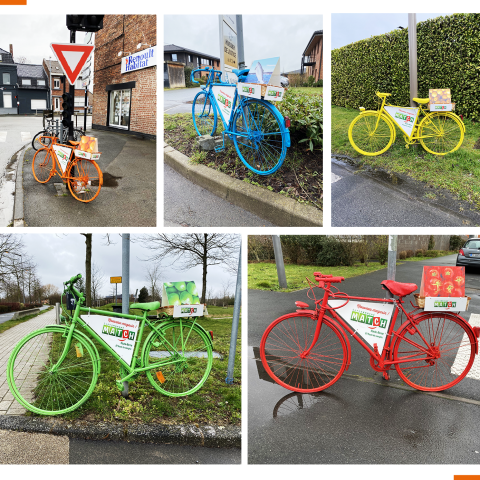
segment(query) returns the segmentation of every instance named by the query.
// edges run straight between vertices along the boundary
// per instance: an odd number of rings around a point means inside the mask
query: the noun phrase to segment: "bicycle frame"
[[[177,350],[166,338],[163,334],[160,329],[147,319],[147,310],[142,316],[111,312],[81,306],[81,301],[76,302],[75,311],[69,328],[64,350],[58,361],[51,371],[55,371],[65,358],[70,348],[74,330],[78,324],[83,328],[96,340],[118,361],[128,374],[118,382],[127,381],[142,372],[166,365],[182,362],[182,359],[175,359],[174,354]],[[80,316],[80,313],[96,314],[108,317],[112,317],[140,321],[139,330],[135,341],[135,345],[131,365],[129,365],[89,326]],[[171,357],[149,365],[145,366],[141,363],[137,368],[136,364],[145,325],[146,324],[162,338],[163,343]],[[183,329],[181,329],[182,334],[181,345],[187,342],[194,325],[196,324],[196,318],[192,321],[185,321],[186,325],[191,325],[190,329],[185,339],[183,339]],[[84,296],[72,286],[73,293],[80,299]],[[162,326],[172,321],[170,317],[168,317],[158,325]],[[182,325],[182,319],[179,319],[180,325]]]
[[[395,306],[393,311],[382,352],[380,355],[376,344],[372,347],[366,343],[348,323],[332,308],[327,305],[329,298],[335,298],[328,283],[322,300],[315,301],[316,305],[315,313],[317,316],[318,322],[312,344],[308,350],[303,355],[307,355],[314,346],[319,337],[322,321],[326,311],[329,311],[333,318],[369,353],[372,358],[378,362],[378,371],[385,371],[389,370],[391,366],[401,363],[411,363],[413,357],[406,357],[402,360],[395,361],[387,358],[392,352],[393,343],[402,327],[395,331],[394,330],[399,311],[405,314],[406,320],[420,337],[424,342],[425,347],[404,337],[403,340],[418,348],[427,355],[427,359],[435,359],[435,354],[429,346],[427,341],[415,324],[414,317],[410,314],[417,309],[409,313],[403,307],[403,300],[391,298],[377,298],[353,296],[340,292],[344,295],[336,298],[341,300],[348,299],[344,306],[351,300],[369,301],[385,303],[390,303]],[[452,315],[463,318],[455,314],[448,312]],[[424,361],[425,357],[418,360]],[[321,302],[321,308],[317,307]]]

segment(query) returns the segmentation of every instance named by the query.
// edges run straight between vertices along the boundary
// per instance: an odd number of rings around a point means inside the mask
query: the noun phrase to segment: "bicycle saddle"
[[[426,104],[430,102],[429,98],[412,98],[413,101],[419,104]]]
[[[232,73],[233,73],[239,77],[239,76],[248,74],[249,70],[250,69],[241,69],[243,70],[236,69],[232,69]]]
[[[375,94],[381,98],[389,96],[391,96],[391,94],[389,93],[385,93],[375,92],[377,93]]]
[[[391,280],[385,280],[381,282],[381,286],[382,285],[394,295],[401,297],[408,295],[414,292],[418,288],[416,284],[410,283],[404,283],[398,282]]]
[[[156,310],[160,308],[160,303],[161,302],[157,301],[156,302],[142,303],[135,303],[130,305],[130,309],[139,309],[148,311],[151,310]]]

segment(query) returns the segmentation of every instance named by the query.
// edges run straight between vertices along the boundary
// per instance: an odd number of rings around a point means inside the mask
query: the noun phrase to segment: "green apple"
[[[177,290],[181,292],[186,290],[186,286],[185,282],[173,282],[174,285]]]
[[[192,304],[192,295],[187,291],[185,291],[180,294],[180,298],[181,304],[185,305],[189,305]]]
[[[197,288],[194,282],[188,282],[187,285],[187,291],[194,296],[198,296]]]
[[[169,287],[166,289],[167,295],[168,295],[172,293],[177,293],[177,289],[174,287]]]
[[[180,299],[178,295],[176,294],[172,294],[168,296],[168,301],[170,305],[180,305]]]
[[[166,282],[164,283],[165,287],[173,287],[173,283],[169,282]]]
[[[200,301],[198,296],[193,296],[192,302],[194,302],[191,304],[200,304]]]

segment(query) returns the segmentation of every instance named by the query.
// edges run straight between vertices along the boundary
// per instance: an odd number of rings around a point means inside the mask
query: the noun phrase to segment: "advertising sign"
[[[163,284],[162,306],[199,305],[200,303],[197,288],[194,281],[181,281],[179,282],[167,282]]]
[[[218,107],[228,125],[233,109],[234,94],[236,87],[235,85],[230,86],[213,86],[212,89],[213,94]]]
[[[420,289],[420,297],[465,297],[465,267],[429,266],[423,266],[422,279]]]
[[[450,103],[448,104],[430,104],[430,111],[453,111],[454,104]]]
[[[430,89],[429,92],[429,98],[430,104],[447,104],[451,103],[451,93],[450,89]]]
[[[345,306],[335,310],[337,314],[341,316],[368,344],[372,346],[376,343],[380,354],[382,353],[391,320],[394,307],[393,303],[380,303],[351,300]],[[328,300],[328,306],[336,307],[345,303],[345,300]]]
[[[265,100],[274,101],[279,101],[283,100],[283,97],[285,89],[282,87],[267,86],[266,93],[264,98]]]
[[[140,322],[139,321],[120,318],[112,318],[101,315],[86,315],[81,318],[86,323],[129,365],[131,365],[134,348]]]
[[[261,85],[251,84],[239,83],[237,88],[238,90],[238,94],[243,96],[260,99],[261,97],[261,92],[262,88]]]
[[[52,147],[55,153],[59,163],[63,173],[64,172],[65,172],[66,167],[71,154],[72,148],[56,145],[52,145]]]
[[[121,72],[122,74],[141,69],[151,67],[157,65],[156,52],[156,46],[153,46],[141,51],[135,53],[126,57],[122,57],[121,68]]]
[[[467,308],[467,297],[425,297],[425,304],[424,311],[465,311]]]
[[[396,107],[388,106],[384,106],[385,109],[389,114],[398,126],[410,137],[417,118],[419,112],[419,108]]]
[[[237,34],[227,22],[225,22],[225,16],[223,16],[223,40],[222,45],[223,49],[223,68],[227,71],[231,71],[231,69],[238,68],[238,53]]]
[[[249,72],[245,80],[246,83],[253,83],[276,86],[281,87],[280,78],[280,57],[266,58],[268,59],[255,60],[250,67]]]
[[[183,317],[187,317],[202,316],[203,314],[204,304],[196,304],[194,305],[175,305],[174,308],[173,318]]]

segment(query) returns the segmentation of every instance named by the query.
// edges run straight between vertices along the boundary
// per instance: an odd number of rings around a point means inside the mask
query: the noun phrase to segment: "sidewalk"
[[[95,423],[87,420],[63,420],[61,415],[52,417],[42,416],[24,417],[25,409],[15,400],[8,387],[6,370],[9,357],[15,346],[25,335],[47,325],[55,325],[55,308],[45,313],[12,328],[0,334],[0,431],[9,430],[36,433],[46,433],[80,439],[101,440],[106,439],[127,442],[152,443],[160,444],[171,443],[186,445],[222,448],[242,448],[242,428],[231,426],[224,427],[213,425],[202,426],[190,425],[127,425],[121,422],[116,423],[108,422]],[[33,365],[25,365],[31,369]]]
[[[15,226],[97,227],[121,226],[138,227],[156,227],[156,141],[139,138],[115,132],[96,130],[89,130],[86,134],[97,137],[101,154],[98,164],[103,173],[103,185],[97,198],[89,203],[83,203],[74,199],[68,190],[62,192],[63,183],[57,175],[52,178],[45,184],[38,183],[34,178],[32,172],[32,162],[35,152],[31,146],[27,147],[18,165],[15,198]],[[59,185],[60,195],[55,185]]]

